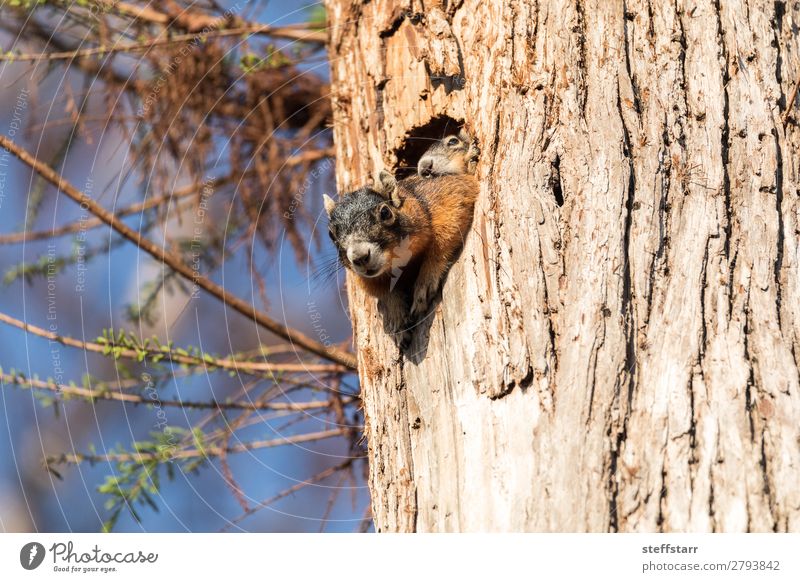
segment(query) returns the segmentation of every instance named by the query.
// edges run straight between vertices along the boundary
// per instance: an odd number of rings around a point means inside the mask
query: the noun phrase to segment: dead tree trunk
[[[402,357],[382,331],[374,301],[349,287],[370,454],[370,483],[375,523],[378,531],[800,531],[800,278],[798,272],[800,237],[799,171],[800,114],[790,101],[800,70],[800,3],[768,0],[676,2],[586,0],[402,1],[327,0],[339,187],[361,186],[375,170],[413,164],[426,143],[414,138],[443,136],[445,125],[463,121],[478,138],[482,152],[477,174],[482,186],[473,226],[460,261],[451,271],[432,322],[414,338],[415,356]]]

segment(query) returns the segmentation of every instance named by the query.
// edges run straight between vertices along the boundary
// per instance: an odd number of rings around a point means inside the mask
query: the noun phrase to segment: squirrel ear
[[[470,145],[473,141],[473,137],[469,134],[465,128],[461,128],[458,133],[458,137],[465,143]]]
[[[379,173],[379,193],[390,201],[394,207],[398,207],[401,205],[402,201],[399,195],[396,178],[390,173],[384,170]]]
[[[397,185],[395,177],[390,173],[384,170],[379,172],[378,180],[378,184],[379,192],[387,197],[391,196]]]
[[[324,208],[329,218],[333,210],[336,205],[336,203],[331,197],[326,194],[323,194]]]

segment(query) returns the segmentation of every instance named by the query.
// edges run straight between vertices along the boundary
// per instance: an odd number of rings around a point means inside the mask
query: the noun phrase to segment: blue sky
[[[59,414],[37,402],[31,391],[5,385],[0,392],[0,531],[97,531],[108,513],[96,488],[114,468],[101,464],[65,468],[60,482],[41,467],[42,454],[87,450],[92,442],[99,452],[146,437],[156,424],[155,409],[103,402],[92,405],[71,401],[59,406]],[[159,267],[126,241],[88,262],[85,274],[72,265],[59,275],[49,289],[46,279],[0,285],[0,311],[39,326],[55,325],[59,334],[92,340],[105,327],[132,327],[124,317],[125,306]],[[212,277],[238,296],[250,298],[274,317],[310,334],[314,331],[308,305],[313,301],[334,341],[346,341],[350,333],[342,281],[308,281],[309,265],[297,263],[292,249],[282,244],[274,257],[261,250],[253,257],[235,253]],[[156,500],[160,510],[142,509],[142,524],[123,514],[116,531],[215,531],[242,511],[216,462],[192,476],[179,473]],[[369,501],[364,482],[360,475],[355,482],[326,481],[322,487],[310,487],[243,521],[239,526],[250,531],[317,531],[333,491],[340,490],[325,531],[354,531]],[[348,455],[344,441],[328,440],[302,447],[281,447],[231,456],[230,467],[245,494],[254,501],[265,499]],[[26,137],[13,136],[45,161],[55,153],[51,131],[41,141],[35,125],[64,116],[63,101],[56,101],[49,114],[50,95],[58,95],[77,80],[62,81],[60,69],[32,82],[23,65],[0,64],[0,134],[9,135],[15,104],[22,95],[28,102],[21,118]],[[201,297],[177,315],[181,302],[165,295],[169,337],[178,345],[202,345],[206,351],[224,353],[233,349],[251,349],[269,338],[236,313],[225,311],[216,299]],[[118,374],[111,359],[60,346],[0,323],[0,364],[6,373],[13,367],[29,375],[53,376],[58,366],[65,380],[79,381],[85,372],[110,380]],[[110,132],[73,142],[63,166],[63,176],[79,188],[87,189],[107,207],[125,205],[138,196],[133,182],[117,189],[115,176],[125,163],[126,147],[123,137]],[[26,201],[32,186],[31,173],[11,156],[0,204],[0,233],[18,232],[24,228]],[[163,396],[198,400],[240,387],[241,380],[216,373],[210,377],[177,378],[164,387]],[[80,217],[81,209],[48,187],[44,205],[32,228],[38,230],[65,224]],[[32,263],[49,252],[48,241],[0,246],[0,272],[23,263]],[[268,2],[266,10],[251,15],[264,23],[285,24],[302,21],[305,13],[290,2]],[[283,428],[281,419],[266,418],[241,432],[241,440],[264,439],[305,429],[304,424]],[[261,305],[248,272],[251,259],[266,281],[270,305]],[[169,408],[170,424],[191,425],[203,415]],[[86,248],[118,240],[101,227],[91,232]],[[72,237],[58,238],[54,253],[69,256],[75,242]],[[312,254],[312,273],[323,255],[330,255],[325,236],[320,249]],[[315,197],[331,184],[321,184],[309,192]],[[47,320],[48,304],[56,306],[54,320]],[[138,227],[138,216],[132,216],[127,223]],[[76,290],[84,276],[87,283],[82,291]],[[319,212],[319,203],[309,203]]]

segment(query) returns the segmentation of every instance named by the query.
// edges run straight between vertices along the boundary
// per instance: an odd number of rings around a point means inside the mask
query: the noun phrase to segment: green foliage
[[[7,285],[12,283],[18,279],[22,278],[27,283],[31,285],[35,277],[53,277],[58,275],[71,260],[66,257],[54,255],[41,255],[37,261],[17,264],[9,268],[4,275],[3,279],[3,283]]]
[[[109,455],[128,455],[130,460],[117,461],[114,474],[106,476],[104,483],[97,487],[98,492],[107,496],[104,508],[110,512],[109,518],[103,523],[103,531],[110,532],[116,524],[123,510],[127,509],[137,522],[142,521],[136,507],[148,507],[158,512],[158,507],[154,500],[161,488],[161,472],[163,468],[169,481],[174,479],[176,468],[184,472],[196,471],[205,460],[204,458],[183,460],[173,459],[174,454],[178,447],[178,440],[190,434],[185,428],[174,426],[166,426],[162,431],[150,433],[150,440],[135,441],[130,452],[119,446],[109,451]],[[194,441],[198,442],[196,428],[192,433]]]
[[[96,257],[107,253],[109,249],[119,246],[123,241],[119,239],[114,241],[107,247],[87,249],[81,256],[80,246],[75,240],[71,255],[42,254],[36,262],[23,262],[8,268],[3,277],[3,284],[8,285],[22,278],[27,284],[32,284],[37,277],[45,278],[59,276],[67,267],[82,261],[87,264]]]
[[[327,17],[324,4],[320,3],[310,5],[306,8],[306,12],[308,19],[309,28],[320,31],[325,30],[327,23]]]
[[[290,59],[272,43],[268,43],[262,48],[266,56],[260,57],[254,53],[246,53],[241,56],[239,64],[245,74],[249,74],[264,69],[273,69],[294,64]]]
[[[155,335],[141,340],[135,335],[120,328],[115,332],[113,328],[103,328],[102,335],[95,339],[95,343],[103,346],[102,355],[111,356],[117,361],[121,358],[123,351],[128,350],[134,351],[136,361],[140,363],[146,360],[156,365],[173,352],[173,342],[169,341],[165,344]],[[190,353],[179,348],[174,353]],[[190,348],[195,350],[198,348]]]
[[[21,8],[27,10],[31,10],[38,6],[45,4],[47,0],[8,0],[7,5],[12,8]]]
[[[196,364],[181,362],[179,366],[183,369],[189,369],[190,365],[202,366],[204,370],[214,371],[215,357],[205,352],[201,348],[191,345],[184,348],[174,346],[172,341],[164,343],[155,335],[141,340],[133,334],[120,328],[115,332],[113,328],[104,328],[101,335],[95,339],[95,343],[103,346],[102,355],[111,356],[118,361],[125,350],[135,351],[135,360],[140,363],[146,360],[151,363],[156,364],[173,355],[196,360]]]

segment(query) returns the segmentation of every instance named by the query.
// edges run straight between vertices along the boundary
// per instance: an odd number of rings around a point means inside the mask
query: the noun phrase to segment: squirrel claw
[[[429,283],[418,285],[414,293],[414,297],[410,315],[412,319],[418,319],[425,315],[429,309],[432,300],[437,291],[438,285]]]
[[[413,336],[411,330],[406,330],[397,334],[396,338],[397,346],[401,352],[407,351],[411,344]]]

